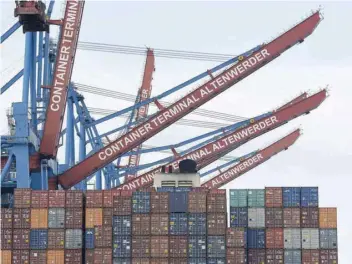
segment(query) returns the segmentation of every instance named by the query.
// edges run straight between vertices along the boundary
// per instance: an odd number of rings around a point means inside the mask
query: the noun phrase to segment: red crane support
[[[155,70],[155,60],[153,50],[149,49],[147,51],[147,55],[142,84],[141,88],[139,90],[139,99],[136,103],[143,101],[150,98],[152,89],[151,83],[153,78],[153,73]],[[128,162],[128,167],[133,167],[139,165],[140,158],[140,154],[137,153],[141,149],[142,145],[139,145],[132,150],[137,154],[130,155]],[[143,118],[147,117],[148,112],[149,104],[139,107],[137,113],[135,120],[138,121]],[[135,177],[137,174],[129,174],[125,177],[129,180]]]
[[[254,156],[250,157],[221,173],[215,177],[200,185],[209,189],[216,189],[221,187],[226,184],[259,165],[271,158],[273,156],[293,145],[300,135],[300,130],[298,129],[285,137],[265,148],[261,150]]]
[[[58,176],[58,180],[62,187],[66,189],[71,187],[78,183],[101,168],[110,163],[123,154],[134,148],[180,119],[246,77],[276,58],[282,53],[294,45],[301,42],[314,31],[321,20],[319,10],[306,19],[272,41],[264,46],[259,50],[231,67],[174,103],[143,123],[137,126],[127,133],[81,162],[77,164]]]
[[[233,132],[219,138],[215,141],[208,144],[189,153],[166,165],[166,167],[173,166],[173,171],[177,171],[179,161],[186,158],[194,160],[203,167],[222,156],[247,142],[251,139],[255,138],[267,132],[287,123],[287,122],[316,108],[326,99],[326,90],[323,90],[305,99],[274,112],[270,115]],[[117,189],[126,190],[135,190],[151,186],[153,183],[153,178],[155,174],[161,171],[161,166],[148,172],[143,174],[136,178],[117,187]]]
[[[56,157],[58,149],[61,130],[65,111],[68,88],[71,78],[80,29],[84,6],[84,1],[78,0],[68,0],[67,2],[58,45],[58,50],[53,77],[53,81],[52,86],[48,87],[43,86],[43,88],[50,88],[50,98],[46,113],[46,121],[44,127],[43,135],[39,151],[41,155],[48,157]]]

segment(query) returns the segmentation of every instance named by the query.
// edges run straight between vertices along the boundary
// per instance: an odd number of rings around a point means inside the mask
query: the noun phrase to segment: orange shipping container
[[[319,208],[319,227],[322,228],[337,228],[337,208]]]
[[[32,208],[31,211],[31,229],[42,228],[48,228],[48,209],[45,208],[37,209]]]
[[[101,208],[86,208],[86,228],[94,228],[94,226],[102,226],[103,224],[103,209]]]
[[[64,264],[64,250],[48,250],[47,253],[47,264]]]
[[[11,264],[12,255],[12,251],[10,250],[1,250],[1,263],[4,264]]]

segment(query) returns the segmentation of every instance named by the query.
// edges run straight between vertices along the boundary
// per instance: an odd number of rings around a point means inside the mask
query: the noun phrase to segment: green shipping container
[[[265,190],[263,189],[248,189],[248,207],[264,207],[265,205]]]
[[[230,207],[247,207],[247,190],[245,189],[231,189],[230,192]]]

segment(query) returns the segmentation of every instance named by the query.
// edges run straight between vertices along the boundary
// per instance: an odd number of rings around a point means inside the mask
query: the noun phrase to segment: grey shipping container
[[[284,264],[301,264],[301,250],[285,250],[284,253]]]
[[[207,261],[208,264],[225,264],[226,262],[226,258],[208,258]]]
[[[284,248],[287,249],[300,249],[301,247],[301,229],[297,228],[285,228],[284,231]]]
[[[265,205],[265,190],[263,189],[249,189],[248,192],[248,207],[264,207]]]
[[[248,193],[247,195],[248,191],[246,189],[240,190],[242,189],[234,189],[230,190],[230,207],[247,207]]]
[[[208,236],[207,239],[207,257],[210,258],[225,258],[226,256],[226,247],[225,236]]]
[[[319,249],[319,229],[317,228],[306,228],[301,230],[302,234],[301,233],[302,244],[302,248],[305,249]]]
[[[131,220],[131,216],[127,216],[127,215],[125,216],[113,216],[113,235],[131,235],[131,226],[132,228]]]
[[[187,214],[185,213],[170,213],[169,219],[171,220],[169,222],[170,226],[169,231],[170,235],[187,235],[187,229],[188,231],[187,224]]]
[[[170,192],[169,195],[169,212],[172,213],[183,213],[188,212],[188,192]]]
[[[82,248],[82,229],[66,229],[65,232],[65,249],[78,249]]]
[[[230,227],[247,227],[248,225],[248,208],[246,207],[230,207]]]
[[[207,219],[206,214],[204,213],[190,213],[188,216],[188,235],[206,235]]]
[[[188,260],[188,264],[207,264],[207,262],[205,258],[189,258]]]
[[[206,238],[205,236],[189,236],[188,241],[188,257],[191,258],[206,258],[207,253],[207,249],[206,247],[207,243]]]
[[[65,208],[49,208],[48,211],[48,228],[64,228],[65,226]]]
[[[131,237],[129,236],[114,236],[113,239],[113,257],[116,258],[130,258],[131,256]]]
[[[248,208],[248,227],[253,228],[264,228],[265,226],[265,209],[263,208]]]
[[[336,249],[337,247],[337,229],[320,229],[320,248],[323,249]]]
[[[283,225],[283,212],[282,208],[266,208],[265,211],[265,218],[266,226],[267,228],[271,228],[282,227]]]

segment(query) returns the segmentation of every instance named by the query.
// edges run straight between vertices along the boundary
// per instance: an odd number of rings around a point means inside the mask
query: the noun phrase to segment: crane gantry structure
[[[328,97],[326,88],[312,95],[304,93],[278,108],[252,118],[241,118],[226,114],[210,112],[199,107],[277,58],[287,50],[303,41],[312,34],[323,18],[319,9],[287,31],[271,41],[257,46],[239,55],[227,59],[218,65],[156,96],[152,96],[152,83],[156,52],[148,47],[145,51],[146,59],[142,82],[137,94],[134,98],[127,94],[119,93],[123,98],[134,102],[132,106],[110,113],[98,119],[93,118],[80,91],[96,93],[97,89],[90,86],[75,83],[71,80],[77,48],[80,48],[79,37],[84,11],[85,1],[67,0],[62,19],[52,20],[51,16],[55,1],[51,0],[48,7],[41,1],[16,1],[15,14],[20,20],[1,36],[2,45],[21,25],[25,36],[25,51],[24,68],[0,88],[3,94],[16,82],[23,77],[22,101],[12,103],[9,119],[10,134],[1,137],[2,155],[1,160],[2,174],[1,172],[2,192],[11,194],[14,187],[40,189],[87,189],[87,181],[95,177],[95,189],[112,188],[135,190],[150,186],[153,182],[153,175],[161,170],[162,166],[171,165],[177,172],[179,160],[190,158],[196,161],[199,169],[203,169],[245,143],[317,108]],[[219,188],[234,179],[294,144],[301,133],[298,129],[263,150],[256,150],[239,158],[233,158],[221,166],[201,173],[202,177],[218,171],[218,175],[204,182],[203,186],[210,188]],[[191,112],[205,116],[220,116],[232,123],[201,135],[170,145],[155,147],[147,147],[142,143],[172,125]],[[104,133],[99,132],[98,125],[119,116],[127,116],[127,123]],[[173,103],[166,103],[162,99],[199,81],[204,81],[201,85]],[[157,151],[171,151],[172,155],[166,158],[143,164],[140,163],[140,156]],[[50,28],[54,26],[60,27],[57,43],[50,38]],[[57,157],[59,147],[65,148],[65,163],[59,163]],[[152,114],[147,112],[152,103],[159,110]],[[93,44],[82,43],[81,48],[91,49]],[[79,140],[79,151],[75,150],[75,140]],[[122,157],[127,158],[127,165],[121,165]],[[118,138],[112,139],[111,135],[120,132]],[[189,148],[181,150],[178,148],[186,146]],[[63,125],[66,112],[66,126]],[[77,161],[75,153],[79,152]]]

